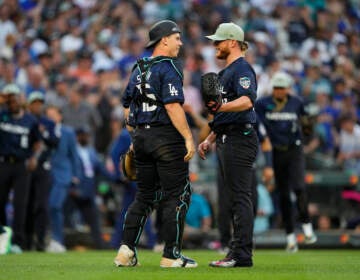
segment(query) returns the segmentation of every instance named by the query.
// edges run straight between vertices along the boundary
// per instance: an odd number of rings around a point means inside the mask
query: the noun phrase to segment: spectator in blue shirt
[[[80,164],[76,149],[76,138],[73,128],[63,125],[62,124],[62,115],[60,109],[54,106],[49,106],[46,110],[47,117],[53,120],[57,124],[56,133],[61,137],[57,147],[52,156],[51,160],[53,180],[53,184],[50,193],[49,201],[50,207],[51,240],[47,248],[47,252],[61,253],[66,251],[66,247],[64,245],[64,236],[63,231],[64,225],[63,206],[68,194],[71,184],[78,184],[80,175]]]
[[[212,221],[212,217],[211,208],[209,203],[203,195],[196,193],[192,193],[191,198],[189,209],[186,216],[184,234],[184,247],[198,247],[205,246],[208,239],[208,235],[211,228]]]

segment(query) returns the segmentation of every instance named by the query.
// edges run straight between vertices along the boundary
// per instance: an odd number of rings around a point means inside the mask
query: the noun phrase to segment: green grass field
[[[254,257],[254,268],[236,268],[226,269],[208,267],[208,261],[219,259],[220,255],[212,251],[184,251],[184,254],[196,259],[199,264],[199,268],[187,269],[180,268],[174,269],[163,269],[159,268],[160,254],[139,250],[139,259],[141,266],[129,268],[116,268],[112,262],[116,252],[110,251],[69,252],[64,254],[27,253],[19,255],[12,255],[0,256],[0,279],[8,280],[45,279],[49,280],[66,279],[76,280],[89,279],[113,279],[132,280],[139,279],[143,280],[160,279],[180,280],[191,279],[221,280],[234,279],[258,280],[269,279],[275,280],[286,279],[309,279],[313,280],[324,279],[340,279],[344,280],[355,279],[360,279],[360,250],[301,250],[296,254],[288,254],[281,250],[256,250]]]

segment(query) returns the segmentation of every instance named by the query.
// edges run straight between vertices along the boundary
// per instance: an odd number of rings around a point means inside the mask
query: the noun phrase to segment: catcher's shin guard
[[[164,253],[163,257],[172,259],[176,259],[181,256],[182,240],[183,233],[184,229],[184,224],[187,211],[189,206],[191,194],[191,187],[188,181],[183,190],[183,193],[178,197],[166,200],[163,205],[163,220],[164,224],[162,226],[166,229],[167,233],[164,237],[165,245]]]
[[[148,205],[144,203],[140,202],[136,200],[130,207],[126,214],[125,219],[124,225],[123,244],[127,244],[131,247],[135,247],[138,243],[145,224],[148,216],[152,210],[152,205]]]

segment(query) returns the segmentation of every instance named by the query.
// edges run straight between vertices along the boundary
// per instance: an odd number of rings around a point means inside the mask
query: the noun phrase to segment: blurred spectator
[[[144,43],[140,37],[138,35],[134,34],[135,35],[131,35],[128,41],[128,47],[127,54],[126,54],[122,57],[118,63],[120,74],[123,79],[127,77],[128,73],[130,73],[134,64],[136,60],[144,56],[145,56],[144,47]]]
[[[2,49],[5,47],[8,37],[8,36],[17,35],[17,28],[14,22],[10,19],[11,13],[10,7],[7,3],[2,3],[0,7],[0,49],[4,50]]]
[[[80,165],[80,170],[79,183],[71,186],[69,191],[71,200],[80,212],[85,222],[89,225],[91,234],[93,241],[93,247],[99,249],[104,249],[105,245],[102,236],[101,224],[99,218],[99,212],[96,204],[97,182],[97,175],[100,175],[108,180],[113,180],[114,182],[116,178],[115,174],[110,173],[104,166],[95,150],[90,143],[90,128],[83,126],[76,130],[77,140],[77,144],[76,149],[78,154]]]
[[[28,97],[30,93],[35,91],[40,92],[45,96],[46,90],[46,89],[48,85],[44,71],[44,70],[41,65],[29,65],[27,68],[27,73],[28,81],[25,87],[25,91],[26,97]]]
[[[337,161],[342,164],[345,170],[352,171],[359,175],[360,173],[360,126],[356,122],[354,115],[350,114],[346,114],[341,116],[339,120],[340,124],[339,148],[339,152],[337,156]]]
[[[37,168],[31,172],[30,186],[29,191],[29,196],[27,208],[26,229],[26,245],[25,249],[32,250],[34,244],[37,251],[45,251],[45,240],[49,222],[49,207],[48,205],[49,195],[52,183],[50,158],[52,153],[58,144],[60,136],[56,133],[56,129],[55,122],[49,119],[43,115],[44,97],[42,93],[37,91],[29,93],[28,104],[28,111],[39,121],[39,128],[42,142],[41,145],[41,150],[39,153]],[[34,237],[36,238],[34,243]]]
[[[269,192],[273,187],[274,183],[273,179],[267,181],[263,175],[263,184],[261,183],[257,185],[258,200],[256,217],[254,223],[254,234],[258,234],[266,231],[270,229],[270,218],[274,211],[273,202]]]
[[[270,38],[267,34],[267,33],[260,31],[256,31],[258,32],[254,32],[253,36],[255,49],[255,63],[259,65],[263,68],[267,68],[271,62],[275,59],[273,50],[270,42],[271,42]]]
[[[85,50],[83,50],[79,52],[78,57],[78,63],[76,67],[72,68],[70,68],[68,73],[69,77],[74,78],[79,82],[79,84],[86,86],[89,88],[95,87],[97,84],[97,78],[91,67],[92,63],[92,55],[89,51]]]
[[[51,188],[49,200],[51,233],[51,239],[45,251],[56,253],[61,253],[66,251],[66,247],[64,245],[64,239],[63,206],[68,194],[71,184],[78,184],[80,175],[80,164],[76,149],[76,137],[73,129],[62,124],[62,114],[59,108],[50,105],[46,110],[47,117],[54,121],[57,126],[56,130],[61,139],[51,159],[53,183]]]
[[[319,87],[323,88],[324,89],[328,92],[330,92],[331,87],[329,81],[325,78],[322,77],[321,71],[321,67],[316,61],[312,61],[310,65],[309,64],[305,70],[305,78],[301,81],[300,88],[301,86],[300,93],[301,95],[304,99],[305,103],[310,103],[315,102],[316,94],[317,91]]]
[[[51,105],[60,108],[64,108],[65,106],[68,102],[68,89],[69,87],[66,78],[62,75],[58,75],[55,79],[54,83],[54,87],[52,88],[48,91],[47,92],[45,96],[45,102],[47,105]]]
[[[70,90],[68,102],[62,109],[63,117],[63,123],[72,127],[76,129],[80,126],[87,125],[90,129],[92,138],[90,143],[94,143],[95,139],[95,135],[94,131],[103,123],[97,110],[84,99],[84,95],[88,94],[88,88],[83,85],[75,84]]]
[[[190,77],[191,81],[190,84],[196,88],[200,91],[201,89],[201,76],[205,73],[206,69],[206,66],[205,61],[203,55],[199,53],[196,53],[189,57],[190,63],[191,64],[187,66],[191,74]]]
[[[38,163],[38,157],[40,150],[40,134],[37,120],[30,114],[24,110],[21,99],[22,91],[14,84],[9,84],[2,89],[2,94],[6,94],[6,106],[0,112],[0,204],[0,225],[7,225],[8,223],[6,215],[6,205],[10,198],[9,195],[12,190],[13,198],[12,202],[14,210],[14,217],[12,223],[12,228],[14,233],[12,241],[13,241],[12,250],[15,253],[21,253],[25,246],[25,234],[26,208],[30,186],[30,172],[36,168]]]
[[[211,208],[209,203],[206,198],[202,195],[194,192],[191,196],[191,200],[190,204],[189,209],[186,216],[183,241],[186,248],[206,248],[207,246],[209,236],[212,224],[212,217]]]
[[[316,150],[321,153],[325,155],[334,156],[334,150],[336,145],[337,137],[337,133],[335,129],[335,125],[340,112],[331,105],[330,100],[330,93],[328,87],[319,87],[316,92],[316,109],[318,112],[316,122],[311,124],[314,128],[313,134],[319,135],[319,144]]]
[[[291,9],[289,9],[290,13],[286,28],[288,32],[289,40],[290,45],[294,48],[298,48],[309,36],[310,32],[314,27],[314,23],[313,19],[311,15],[311,7],[304,5],[299,7],[294,7]]]
[[[321,215],[318,217],[318,221],[317,228],[319,231],[327,231],[331,229],[331,218],[329,216],[325,215]]]

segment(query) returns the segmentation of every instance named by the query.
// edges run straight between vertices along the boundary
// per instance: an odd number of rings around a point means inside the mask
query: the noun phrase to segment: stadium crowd
[[[95,176],[94,191],[86,194],[94,203],[80,199],[74,187],[65,195],[76,200],[64,202],[64,226],[82,230],[81,225],[89,223],[94,240],[99,240],[103,228],[114,228],[117,220],[116,213],[120,212],[124,188],[133,188],[118,173],[117,160],[111,160],[113,147],[122,132],[123,112],[120,100],[134,63],[139,58],[150,54],[144,47],[147,41],[147,30],[156,21],[163,19],[172,19],[180,26],[183,45],[180,56],[184,66],[184,83],[185,105],[195,135],[199,136],[206,117],[200,94],[200,76],[207,72],[217,72],[222,68],[221,61],[215,60],[211,42],[204,37],[212,33],[221,22],[234,22],[243,27],[250,47],[245,58],[255,67],[258,83],[258,98],[271,94],[270,79],[274,73],[283,70],[292,76],[292,93],[304,99],[313,122],[306,137],[305,152],[310,163],[314,163],[314,159],[320,159],[318,169],[325,162],[360,175],[360,3],[356,0],[250,0],[246,1],[218,0],[71,0],[1,0],[0,5],[0,91],[10,84],[15,84],[21,92],[22,105],[27,106],[36,92],[47,107],[60,109],[63,124],[76,132],[79,147],[83,140],[78,134],[88,134],[86,145],[94,147],[91,153],[98,163],[104,165],[100,176]],[[215,164],[201,163],[196,158],[191,161],[191,170],[195,188],[197,178],[210,167],[214,168]],[[42,245],[36,249],[57,252],[66,250],[59,240],[46,248]],[[325,214],[317,213],[321,217],[315,228],[333,228]],[[14,219],[10,196],[6,209],[8,224]],[[85,164],[85,172],[94,172],[86,169],[89,159],[83,149],[77,149]],[[147,247],[154,247],[156,239],[149,228]],[[206,208],[204,216],[206,231],[212,225],[208,220],[211,210]],[[101,214],[101,222],[92,220],[92,206]],[[264,182],[267,191],[272,192],[274,185],[270,182]],[[73,186],[79,185],[78,178],[74,176],[70,180]],[[267,227],[279,227],[280,223],[272,221]],[[278,213],[275,200],[271,212]],[[80,217],[77,209],[89,214]],[[21,246],[16,251],[33,248]],[[97,241],[98,248],[107,248],[103,246]],[[216,211],[216,205],[210,205],[211,209]],[[201,223],[194,221],[195,226],[200,227]]]

